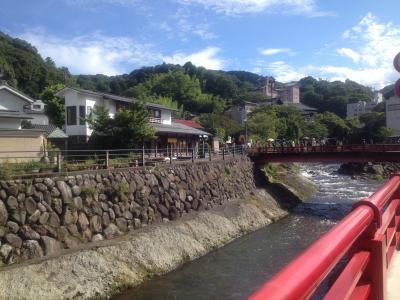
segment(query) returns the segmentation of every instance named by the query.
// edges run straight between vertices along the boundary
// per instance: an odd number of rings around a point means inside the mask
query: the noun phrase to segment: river
[[[213,252],[192,262],[186,264],[177,270],[163,276],[154,278],[135,288],[113,298],[115,300],[137,299],[142,300],[157,300],[166,299],[171,300],[244,299],[260,286],[321,235],[327,231],[349,212],[353,202],[361,198],[368,196],[383,183],[354,180],[347,176],[337,174],[338,165],[303,165],[301,170],[304,175],[317,184],[319,191],[306,201],[295,208],[291,215],[273,224],[240,238]]]

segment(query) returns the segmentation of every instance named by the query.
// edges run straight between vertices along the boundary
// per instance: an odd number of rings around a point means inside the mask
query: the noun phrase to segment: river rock
[[[2,226],[6,224],[8,217],[8,212],[6,206],[5,206],[3,201],[0,200],[0,226]]]
[[[13,247],[9,244],[3,244],[0,248],[0,252],[1,256],[7,259],[9,255],[13,249]]]
[[[90,226],[93,232],[98,233],[102,232],[102,221],[100,216],[96,215],[95,215],[90,218]]]
[[[60,226],[60,220],[58,216],[55,212],[51,212],[53,213],[50,213],[49,222],[50,225],[54,227],[56,227]]]
[[[80,195],[81,193],[81,188],[79,186],[75,185],[71,188],[73,196],[75,196],[75,197]]]
[[[39,210],[36,209],[34,213],[28,218],[29,222],[34,223],[36,223],[39,219],[41,214]]]
[[[109,226],[104,230],[104,234],[106,238],[106,239],[110,239],[118,236],[122,234],[119,229],[116,225],[111,223],[111,224],[107,225]]]
[[[56,184],[59,191],[61,195],[61,197],[64,203],[67,204],[72,202],[72,192],[70,187],[63,181],[57,181]]]
[[[116,224],[118,227],[122,232],[126,232],[127,230],[127,223],[126,219],[122,218],[116,218]]]
[[[29,197],[25,199],[25,208],[29,215],[31,215],[35,212],[37,207],[37,203],[34,201],[32,197]]]
[[[12,233],[8,233],[7,235],[6,233],[5,239],[7,242],[15,248],[20,248],[22,245],[22,239],[18,236]]]
[[[28,240],[23,243],[21,251],[21,255],[23,259],[26,259],[39,258],[43,257],[43,251],[38,242],[39,241],[33,240]]]
[[[18,203],[17,198],[16,198],[13,196],[9,196],[7,200],[7,205],[10,210],[16,210],[18,207]]]
[[[86,216],[82,211],[79,215],[78,220],[78,224],[80,229],[83,231],[89,226],[89,222]]]
[[[56,240],[50,237],[46,236],[42,236],[41,239],[42,242],[44,246],[44,253],[46,256],[51,255],[57,254],[61,251],[61,247],[60,243]]]
[[[8,221],[7,224],[8,227],[12,233],[17,233],[19,230],[19,226],[16,222],[10,221]]]
[[[95,242],[104,240],[104,237],[100,234],[95,234],[92,238],[92,240],[90,241]]]
[[[21,227],[21,236],[26,240],[40,240],[40,236],[39,233],[38,233],[29,226],[25,225]]]

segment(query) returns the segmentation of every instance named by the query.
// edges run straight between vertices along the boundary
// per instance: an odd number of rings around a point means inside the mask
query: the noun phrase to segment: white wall
[[[163,110],[161,110],[161,122],[162,124],[171,125],[171,111]]]
[[[395,134],[399,134],[400,132],[400,97],[391,97],[390,99],[386,100],[386,124],[388,128],[393,130]]]
[[[0,109],[5,110],[11,110],[23,112],[23,107],[24,105],[28,105],[30,102],[24,100],[7,90],[1,88],[0,93]]]
[[[92,133],[92,131],[87,123],[84,125],[79,125],[79,106],[85,106],[85,112],[87,115],[88,107],[89,107],[93,110],[95,106],[105,106],[109,111],[109,116],[114,117],[116,110],[116,106],[114,101],[110,100],[105,100],[98,96],[89,94],[80,93],[74,90],[66,90],[64,95],[65,99],[65,109],[69,106],[75,106],[77,111],[77,125],[65,125],[67,135],[73,135],[90,136]]]
[[[32,124],[43,125],[47,125],[49,124],[49,120],[47,116],[43,114],[28,114],[28,116],[34,118],[30,120],[29,120]]]

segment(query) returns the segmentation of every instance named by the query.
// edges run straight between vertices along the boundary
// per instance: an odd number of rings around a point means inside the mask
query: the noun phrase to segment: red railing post
[[[387,276],[387,267],[386,254],[387,248],[385,236],[381,234],[374,236],[374,238],[368,242],[371,255],[371,260],[366,270],[366,276],[371,284],[371,291],[369,299],[372,300],[386,300],[387,298],[386,288]]]

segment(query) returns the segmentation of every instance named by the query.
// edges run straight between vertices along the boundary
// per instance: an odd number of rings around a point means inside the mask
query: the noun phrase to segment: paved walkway
[[[393,258],[393,261],[390,267],[388,275],[387,290],[388,294],[388,300],[399,300],[400,298],[400,253],[398,250],[397,252]]]

